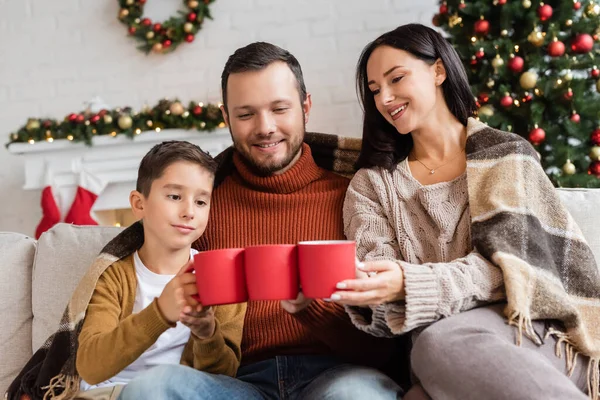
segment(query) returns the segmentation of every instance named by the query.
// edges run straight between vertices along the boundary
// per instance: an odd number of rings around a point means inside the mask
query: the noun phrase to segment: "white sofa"
[[[56,329],[72,291],[88,266],[106,243],[119,232],[122,228],[108,227],[84,227],[60,224],[44,234],[38,241],[18,233],[0,232],[0,319],[2,326],[0,333],[0,394],[4,393],[10,383],[31,356]],[[559,193],[563,201],[581,228],[591,247],[600,266],[600,189],[558,189]]]

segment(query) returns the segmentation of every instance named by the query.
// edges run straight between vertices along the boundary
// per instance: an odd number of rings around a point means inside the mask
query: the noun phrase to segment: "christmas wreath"
[[[138,48],[147,54],[151,52],[160,53],[171,52],[184,41],[190,43],[194,40],[196,34],[201,28],[205,18],[212,18],[208,6],[215,0],[184,0],[186,11],[179,11],[179,16],[174,16],[161,23],[154,22],[143,16],[144,6],[147,0],[119,0],[120,9],[119,14],[119,20],[128,27],[129,34],[141,43]]]

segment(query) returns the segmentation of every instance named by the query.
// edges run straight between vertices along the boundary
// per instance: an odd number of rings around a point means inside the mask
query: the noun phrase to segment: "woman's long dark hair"
[[[362,147],[356,167],[361,168],[377,166],[392,171],[398,163],[407,157],[413,146],[412,134],[401,135],[381,114],[376,107],[373,95],[368,87],[367,66],[368,61],[373,51],[380,46],[385,45],[406,51],[432,66],[440,58],[446,70],[447,77],[442,85],[445,100],[452,114],[466,127],[468,117],[473,116],[476,110],[475,100],[471,92],[466,72],[456,51],[441,35],[432,29],[420,24],[407,24],[385,33],[366,46],[362,52],[357,65],[356,80],[357,90],[364,113]]]

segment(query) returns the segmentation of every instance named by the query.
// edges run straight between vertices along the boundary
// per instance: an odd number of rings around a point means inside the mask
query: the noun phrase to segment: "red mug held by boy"
[[[246,302],[248,298],[245,281],[244,262],[244,249],[240,248],[223,249],[200,252],[194,256],[194,267],[198,292],[198,299],[202,305],[206,306]]]

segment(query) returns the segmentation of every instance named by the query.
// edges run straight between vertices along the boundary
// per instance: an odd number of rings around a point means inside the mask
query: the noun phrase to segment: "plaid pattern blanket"
[[[589,395],[595,400],[599,398],[600,322],[600,274],[592,253],[580,231],[560,201],[552,185],[540,165],[537,154],[528,142],[516,135],[493,129],[471,118],[467,128],[467,170],[473,244],[482,255],[500,267],[503,271],[508,302],[505,312],[508,322],[518,328],[517,343],[524,335],[539,344],[543,338],[532,328],[531,320],[553,320],[559,323],[547,333],[557,338],[557,356],[562,342],[566,345],[567,363],[572,369],[578,352],[589,357]],[[79,378],[75,366],[78,336],[88,304],[98,278],[108,266],[138,249],[143,244],[143,230],[140,223],[136,223],[121,233],[104,248],[76,289],[64,314],[59,328],[34,355],[9,388],[8,400],[20,400],[22,393],[34,399],[70,399],[79,389]],[[307,132],[304,140],[310,147],[316,162],[321,167],[346,176],[352,176],[361,145],[361,139]],[[216,157],[219,164],[216,179],[217,186],[233,170],[231,147]]]

